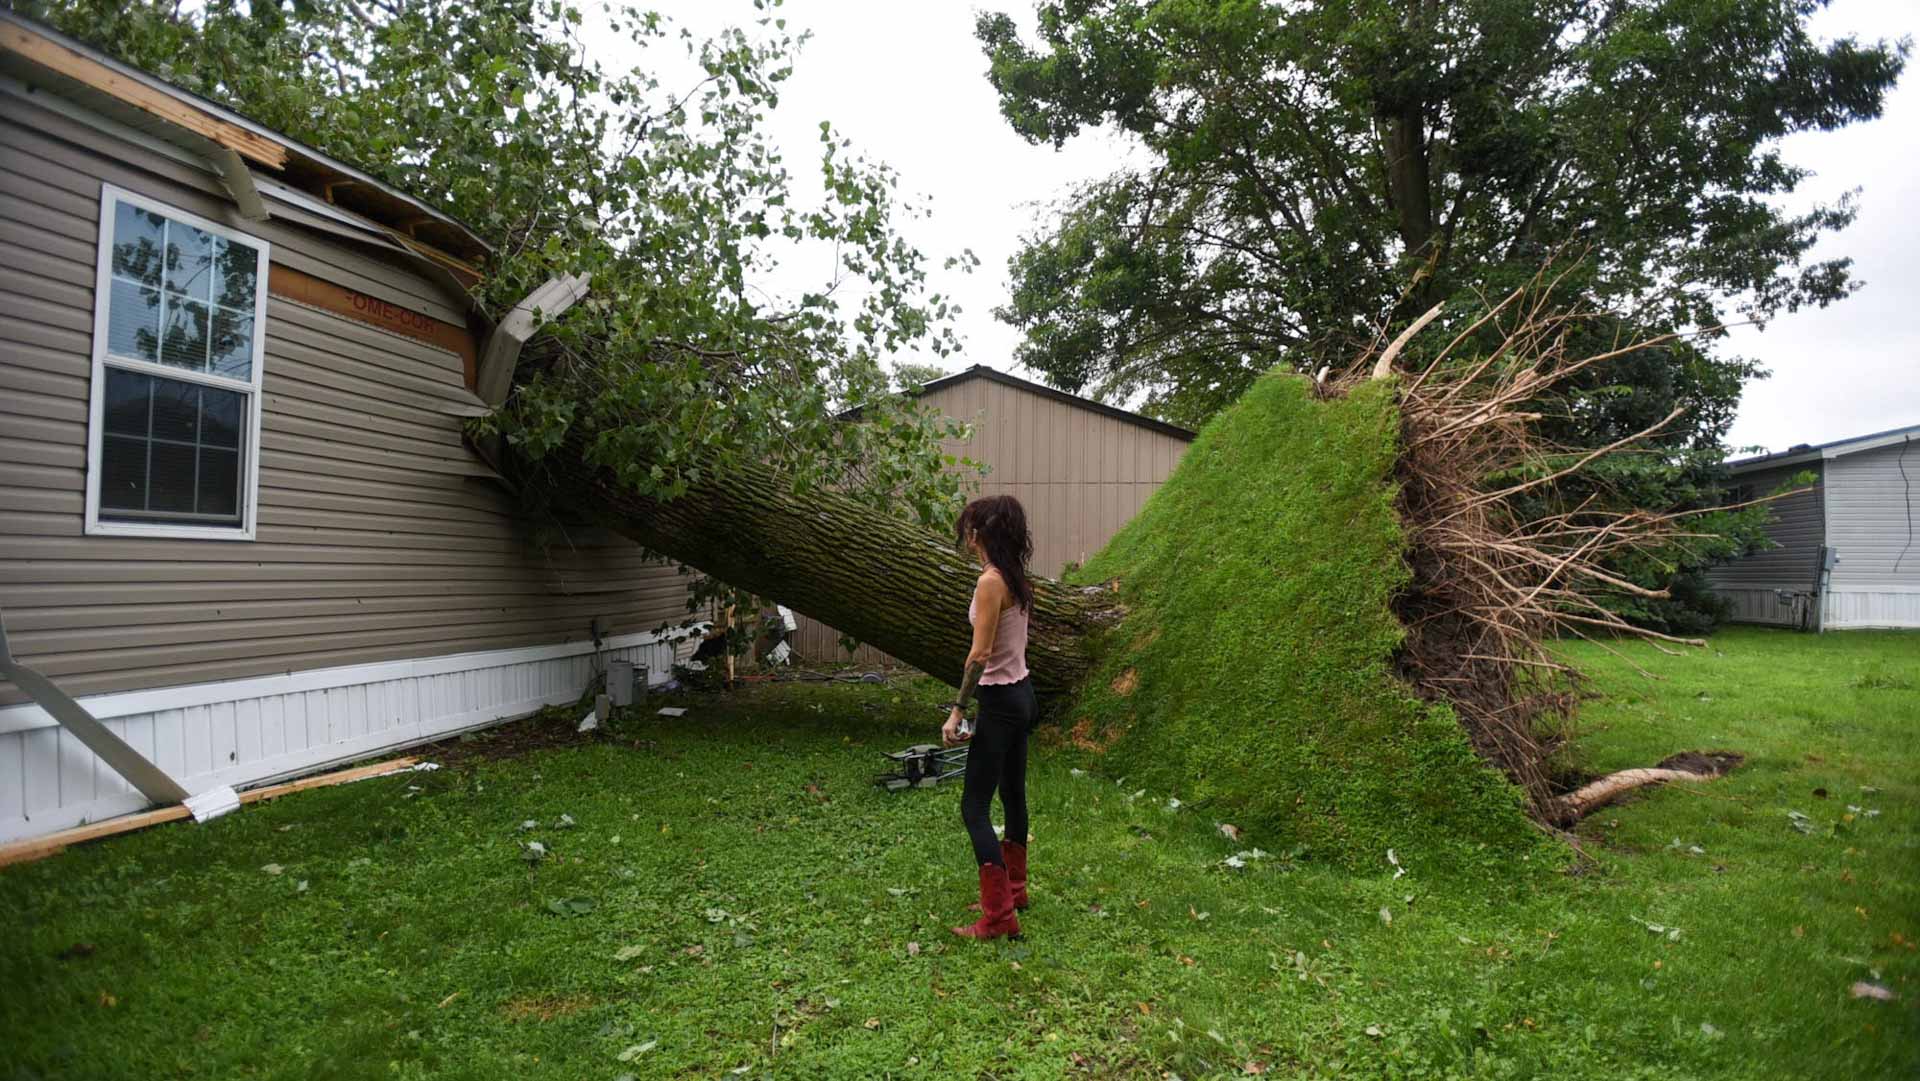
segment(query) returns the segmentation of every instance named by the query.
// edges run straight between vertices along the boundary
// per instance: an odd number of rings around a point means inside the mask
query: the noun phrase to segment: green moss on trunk
[[[1406,582],[1403,535],[1394,505],[1399,417],[1391,385],[1372,382],[1337,400],[1316,400],[1306,379],[1268,375],[1201,432],[1175,473],[1128,526],[1074,578],[1091,583],[1117,579],[1130,614],[1113,633],[1067,722],[1083,735],[1109,742],[1106,767],[1136,783],[1215,806],[1237,823],[1326,859],[1380,866],[1389,846],[1452,862],[1484,847],[1507,851],[1536,842],[1519,791],[1477,755],[1449,709],[1418,700],[1392,672],[1392,658],[1406,632],[1392,611],[1392,597]]]

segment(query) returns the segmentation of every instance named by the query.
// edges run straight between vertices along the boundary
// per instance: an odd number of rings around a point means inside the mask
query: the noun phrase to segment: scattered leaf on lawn
[[[921,951],[921,945],[916,941],[910,941],[906,947],[906,952],[911,957],[917,957]]]
[[[283,873],[284,867],[277,863],[269,863],[260,868],[265,874],[278,876]]]
[[[1363,1031],[1368,1037],[1378,1038],[1382,1037],[1383,1031],[1381,1027],[1377,1025],[1369,1025]]]
[[[1701,1022],[1700,1029],[1703,1035],[1710,1039],[1718,1039],[1723,1038],[1724,1034],[1709,1022]]]
[[[1391,925],[1393,918],[1389,908],[1383,905],[1379,911],[1379,917],[1383,924]]]
[[[556,824],[556,828],[567,829],[574,828],[577,824],[570,814],[563,813]]]
[[[646,950],[645,946],[630,945],[620,949],[615,955],[615,960],[621,962],[629,961],[644,954]]]
[[[881,1020],[877,1017],[869,1017],[864,1023],[865,1028],[871,1030],[877,1030],[881,1025]]]
[[[724,909],[716,907],[710,907],[705,910],[704,915],[708,922],[713,923],[719,923],[725,921],[728,917],[729,913]]]
[[[98,1001],[99,1006],[110,1008],[117,1006],[117,997],[108,991],[103,990],[99,992]]]
[[[1222,835],[1229,839],[1237,842],[1240,838],[1240,832],[1239,827],[1230,823],[1219,823],[1218,828]]]
[[[523,831],[530,831],[538,828],[539,823],[535,820],[529,819],[521,823],[519,828]]]
[[[549,901],[546,908],[554,914],[564,916],[574,916],[587,914],[593,911],[596,904],[592,898],[575,896],[577,897],[557,898]]]
[[[296,893],[305,893],[309,888],[309,880],[303,880],[298,880],[296,887]]]

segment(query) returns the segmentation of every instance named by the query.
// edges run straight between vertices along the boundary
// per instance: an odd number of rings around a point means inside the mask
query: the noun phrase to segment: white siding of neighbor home
[[[1770,506],[1767,533],[1775,546],[1710,570],[1707,577],[1715,592],[1734,604],[1733,621],[1793,626],[1795,610],[1777,597],[1775,590],[1809,592],[1815,589],[1820,549],[1824,541],[1826,485],[1820,480],[1823,463],[1817,460],[1803,464],[1760,470],[1739,476],[1736,481],[1748,498],[1765,497],[1804,471],[1816,475],[1814,489],[1775,500]]]
[[[1908,441],[1838,456],[1826,462],[1827,494],[1827,543],[1838,553],[1839,561],[1833,570],[1823,625],[1828,628],[1871,627],[1920,627],[1920,436]]]
[[[685,616],[686,580],[606,529],[569,526],[565,538],[543,548],[508,493],[462,441],[461,415],[477,405],[458,355],[277,296],[269,298],[265,344],[257,540],[192,540],[88,535],[84,528],[94,297],[103,182],[268,240],[273,262],[459,326],[464,300],[398,256],[277,221],[239,222],[213,172],[113,127],[6,92],[0,123],[0,499],[0,601],[14,654],[70,691],[190,789],[263,780],[516,715],[581,693],[594,660],[589,628],[597,618],[624,654],[664,675],[670,651],[651,631]],[[139,797],[11,685],[0,681],[0,839],[27,836],[137,808]]]

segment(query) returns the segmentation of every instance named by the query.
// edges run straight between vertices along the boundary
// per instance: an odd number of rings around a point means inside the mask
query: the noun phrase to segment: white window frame
[[[103,183],[101,201],[93,335],[86,480],[85,534],[106,536],[251,541],[256,537],[263,376],[270,253],[270,243],[260,237],[217,223],[140,194]],[[258,250],[250,382],[155,362],[108,356],[114,212],[117,203],[126,203]],[[109,368],[244,393],[248,415],[244,425],[241,523],[237,526],[129,521],[101,517],[100,498],[106,376]]]

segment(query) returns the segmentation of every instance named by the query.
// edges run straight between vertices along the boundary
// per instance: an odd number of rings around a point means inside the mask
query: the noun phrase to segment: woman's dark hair
[[[964,547],[970,532],[977,536],[990,564],[999,571],[1017,603],[1025,611],[1031,611],[1033,592],[1027,569],[1034,548],[1023,508],[1017,499],[1007,494],[980,498],[966,504],[956,522],[956,543]]]

